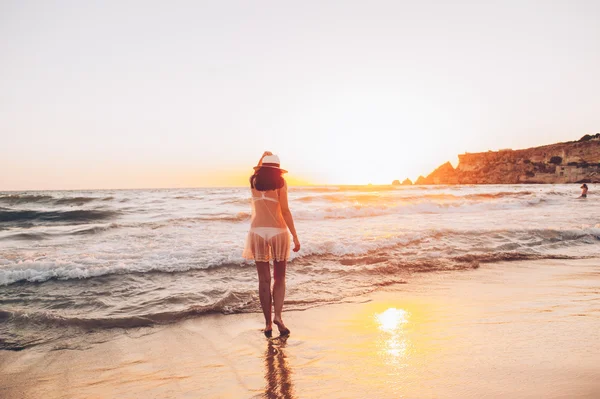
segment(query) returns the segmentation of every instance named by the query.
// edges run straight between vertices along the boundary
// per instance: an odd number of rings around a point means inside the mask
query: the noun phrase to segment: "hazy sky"
[[[578,139],[585,134],[600,132],[600,1],[365,1],[46,1],[0,0],[0,190],[204,186],[243,185],[263,150],[278,152],[291,180],[336,184],[384,183],[428,173],[445,161],[456,163],[458,153],[526,147]]]

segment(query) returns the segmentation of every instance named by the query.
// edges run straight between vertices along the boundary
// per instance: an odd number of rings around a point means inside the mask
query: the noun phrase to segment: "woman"
[[[288,206],[287,185],[282,175],[287,172],[280,168],[280,162],[278,157],[267,151],[263,155],[254,169],[255,173],[250,178],[250,183],[252,195],[252,214],[251,225],[243,255],[247,259],[255,260],[259,279],[259,297],[265,320],[264,334],[268,338],[272,338],[272,323],[276,324],[281,336],[289,335],[290,331],[285,325],[282,319],[282,314],[285,292],[285,279],[286,265],[290,251],[290,239],[288,231],[292,234],[294,245],[293,252],[299,252],[300,246],[292,216]],[[271,290],[270,260],[273,260],[274,268],[273,277],[274,281],[272,295]],[[273,302],[275,315],[271,320],[271,306]]]

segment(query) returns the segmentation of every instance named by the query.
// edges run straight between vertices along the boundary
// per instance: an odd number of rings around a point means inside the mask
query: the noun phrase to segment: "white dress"
[[[245,248],[242,255],[245,259],[254,260],[260,262],[267,262],[271,260],[278,261],[284,261],[289,258],[290,250],[290,236],[287,226],[283,217],[279,200],[281,191],[287,189],[287,183],[281,188],[276,190],[262,191],[251,189],[252,193],[252,211],[251,226],[247,238]]]

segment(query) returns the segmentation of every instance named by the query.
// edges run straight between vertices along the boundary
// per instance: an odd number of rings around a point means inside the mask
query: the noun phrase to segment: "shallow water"
[[[240,258],[249,224],[250,192],[245,188],[211,189],[118,190],[0,193],[0,348],[17,349],[50,341],[70,333],[108,328],[126,328],[170,322],[211,312],[235,313],[259,310],[256,294],[256,280],[254,266]],[[600,231],[596,208],[600,203],[591,190],[588,199],[577,200],[577,185],[504,185],[500,186],[427,186],[397,187],[387,186],[290,188],[290,204],[302,245],[301,253],[293,254],[288,273],[287,309],[302,309],[343,299],[409,280],[411,273],[477,268],[482,263],[505,260],[598,257]]]

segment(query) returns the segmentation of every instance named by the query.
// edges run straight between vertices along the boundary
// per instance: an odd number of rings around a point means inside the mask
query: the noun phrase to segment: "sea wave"
[[[0,192],[0,348],[18,348],[60,340],[60,346],[84,330],[136,327],[171,322],[212,312],[229,313],[260,311],[256,293],[256,275],[254,263],[241,257],[250,217],[250,194],[248,189],[171,189],[167,190]],[[574,186],[509,185],[505,186],[451,186],[290,188],[289,201],[302,243],[302,251],[291,254],[288,281],[288,309],[302,309],[356,297],[380,288],[408,282],[415,273],[442,273],[476,268],[492,262],[521,261],[599,256],[600,230],[593,217],[598,197],[576,202]]]
[[[248,206],[250,205],[252,200],[250,199],[252,198],[248,197],[246,198],[235,198],[227,200],[225,200],[221,203],[225,204],[240,205],[244,205]]]
[[[39,231],[35,232],[31,231],[27,232],[22,232],[18,230],[11,230],[16,232],[9,231],[0,236],[0,240],[5,241],[15,240],[26,241],[35,241],[52,239],[58,237],[79,236],[99,234],[108,230],[120,227],[117,223],[112,223],[107,225],[85,225],[84,227],[61,231],[59,232],[45,232]]]
[[[475,262],[484,263],[511,260],[525,260],[559,256],[547,250],[578,245],[596,244],[600,238],[600,229],[594,228],[575,230],[529,229],[482,231],[458,231],[447,230],[424,233],[402,234],[371,240],[324,240],[306,245],[301,255],[293,255],[292,262],[301,266],[309,266],[310,262],[331,261],[346,267],[362,266],[366,272],[371,266],[401,258],[405,262],[409,260],[425,270],[436,270],[436,264],[441,264],[440,268],[455,268]],[[211,252],[189,261],[187,252],[180,259],[167,252],[164,263],[160,258],[152,257],[153,261],[137,258],[115,262],[113,257],[103,258],[96,256],[83,261],[78,257],[55,259],[44,256],[40,258],[12,260],[8,257],[0,257],[0,286],[21,282],[42,282],[52,279],[64,280],[75,279],[85,279],[112,274],[145,273],[152,272],[177,273],[192,270],[213,270],[226,267],[250,267],[252,263],[241,259],[240,250],[223,253]],[[402,267],[411,268],[411,263],[404,263]],[[205,252],[199,247],[199,254]]]
[[[18,224],[24,222],[71,223],[87,223],[100,220],[104,220],[112,218],[118,215],[119,211],[109,210],[80,210],[56,211],[15,210],[0,208],[0,223],[11,223]]]
[[[101,201],[106,202],[115,199],[111,196],[103,197],[89,197],[85,196],[67,197],[69,196],[61,197],[57,197],[45,194],[5,194],[0,196],[0,203],[12,206],[27,204],[59,205],[83,205],[95,201]]]
[[[54,200],[54,197],[47,195],[20,194],[19,194],[10,194],[6,195],[0,195],[0,203],[11,205],[16,205],[20,204],[29,203],[48,202]]]
[[[427,193],[427,192],[411,194],[399,191],[398,195],[390,195],[386,192],[382,194],[375,192],[356,194],[348,194],[343,192],[332,194],[322,194],[318,193],[310,195],[298,197],[294,201],[305,203],[309,203],[317,201],[336,203],[341,203],[345,202],[365,204],[376,203],[394,203],[421,202],[432,201],[436,202],[445,201],[443,202],[466,200],[489,200],[507,198],[517,198],[535,195],[533,191],[506,191],[508,192],[463,194],[457,193],[453,194],[447,193]]]
[[[251,214],[247,212],[239,212],[235,214],[222,213],[209,215],[190,217],[185,217],[173,218],[168,220],[165,225],[175,222],[179,223],[184,222],[208,222],[212,221],[233,222],[237,222],[250,220]]]
[[[481,264],[490,263],[550,259],[582,259],[586,256],[579,256],[516,251],[501,251],[499,252],[486,252],[444,257],[424,257],[409,259],[389,257],[383,257],[376,252],[365,256],[351,257],[345,257],[338,262],[341,266],[335,266],[335,258],[327,257],[320,259],[316,257],[310,260],[304,259],[310,264],[314,264],[316,260],[328,259],[329,266],[319,263],[318,267],[308,267],[311,272],[322,274],[335,274],[339,275],[356,274],[379,275],[378,281],[387,281],[385,276],[395,276],[403,272],[418,273],[471,269],[478,268]]]
[[[88,197],[65,197],[67,198],[62,198],[54,200],[54,204],[59,205],[81,205],[94,201],[98,200],[98,198]]]
[[[529,196],[535,194],[534,192],[530,191],[514,191],[512,192],[508,192],[486,193],[482,193],[468,194],[464,195],[465,198],[478,199],[494,199],[510,197],[516,197]]]
[[[53,236],[47,233],[40,232],[32,233],[17,233],[6,235],[0,238],[0,240],[12,240],[31,241],[35,241],[47,239]]]
[[[348,186],[302,186],[294,187],[293,190],[299,192],[321,192],[325,193],[330,192],[350,192],[354,191],[367,192],[373,191],[377,192],[382,191],[400,191],[410,189],[409,187],[401,187],[389,185],[350,185]],[[419,186],[419,189],[427,189],[427,186]]]
[[[512,202],[481,202],[463,201],[447,202],[423,201],[414,203],[398,201],[389,201],[386,203],[375,203],[372,205],[366,205],[358,203],[315,209],[301,209],[293,212],[295,218],[302,220],[352,219],[359,218],[365,218],[389,215],[434,214],[474,213],[501,210],[516,210],[545,204],[547,200],[540,198],[531,198]]]
[[[91,262],[85,262],[75,259],[48,259],[44,258],[23,260],[12,262],[5,259],[0,259],[0,287],[20,282],[26,282],[39,283],[54,279],[59,280],[69,280],[86,279],[114,274],[127,274],[161,272],[166,273],[186,272],[190,270],[203,270],[230,267],[245,267],[250,266],[232,254],[228,257],[221,257],[217,260],[200,263],[183,263],[179,264],[158,262],[159,263],[141,262],[135,264],[115,263],[110,259],[105,260],[95,259]]]
[[[256,310],[254,291],[229,291],[212,303],[204,305],[191,305],[183,309],[170,311],[148,312],[120,317],[90,317],[66,316],[48,311],[31,312],[19,311],[6,311],[0,310],[0,323],[10,323],[22,327],[29,325],[52,327],[73,327],[82,328],[87,330],[117,328],[133,328],[150,326],[158,324],[167,324],[200,315],[214,313],[231,314]]]
[[[178,196],[174,197],[175,199],[180,200],[203,200],[207,197],[203,196],[185,195],[180,195],[182,196]]]
[[[389,215],[432,214],[469,213],[527,208],[545,204],[548,200],[536,197],[532,197],[509,202],[444,201],[427,201],[421,200],[416,202],[388,200],[384,201],[368,200],[368,202],[350,201],[346,204],[342,203],[336,206],[324,207],[313,209],[301,207],[293,210],[294,217],[298,220],[316,221],[325,220],[365,218]],[[103,208],[91,209],[61,210],[40,210],[0,208],[0,230],[6,224],[10,223],[17,224],[21,227],[29,227],[24,223],[89,223],[114,218],[121,215],[143,213],[143,210],[138,208],[113,210]],[[190,217],[174,217],[168,212],[156,214],[153,218],[165,218],[166,222],[205,222],[210,221],[233,222],[244,222],[250,219],[250,212],[236,212],[233,208],[231,211],[213,214],[207,214]],[[156,213],[161,209],[154,207],[152,212]],[[139,225],[147,223],[152,221],[141,221]]]
[[[4,309],[0,311],[0,330],[11,331],[40,331],[41,336],[37,339],[42,342],[48,339],[47,328],[72,328],[89,330],[101,330],[113,328],[133,328],[172,323],[193,317],[214,313],[232,314],[259,311],[255,288],[247,288],[225,291],[217,295],[210,295],[210,303],[195,304],[197,298],[184,295],[166,298],[156,298],[163,306],[154,306],[154,301],[139,302],[134,306],[129,307],[126,316],[111,316],[109,304],[103,309],[92,312],[93,316],[88,316],[85,310],[73,312],[77,307],[77,301],[89,301],[84,297],[77,297],[74,303],[71,299],[65,303],[65,296],[50,307],[33,310],[25,308]],[[339,291],[331,292],[320,286],[309,296],[300,295],[288,303],[288,310],[301,310],[327,303],[336,303],[347,297],[369,292],[392,285],[406,283],[406,277],[412,273],[420,273],[476,269],[483,263],[506,261],[550,259],[577,259],[581,257],[572,256],[515,252],[500,252],[492,254],[472,254],[447,258],[414,259],[410,260],[387,258],[374,254],[358,258],[355,262],[335,265],[331,262],[321,260],[317,265],[308,258],[294,265],[294,269],[306,277],[315,279],[317,286],[322,279],[321,275],[337,276],[338,282],[348,289],[343,295]],[[25,343],[0,340],[0,349],[22,349]],[[164,306],[169,301],[173,302],[174,307]],[[65,308],[69,308],[72,312],[61,312]],[[28,345],[35,344],[37,340],[31,340]],[[353,289],[346,284],[354,284]],[[55,302],[55,293],[51,298]]]

